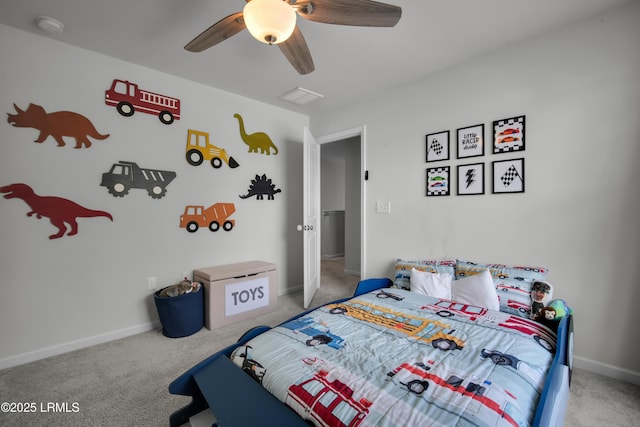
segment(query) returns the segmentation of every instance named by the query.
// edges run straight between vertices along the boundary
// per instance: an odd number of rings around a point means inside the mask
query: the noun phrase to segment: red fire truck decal
[[[290,407],[307,419],[312,420],[315,425],[319,426],[354,427],[359,425],[366,416],[372,403],[364,398],[357,400],[353,398],[353,390],[337,379],[329,381],[327,377],[329,373],[325,370],[321,370],[311,378],[302,381],[289,387],[286,402]]]
[[[107,105],[114,106],[120,114],[126,117],[132,116],[136,111],[157,115],[162,123],[167,124],[171,124],[175,120],[180,120],[180,100],[178,99],[140,89],[137,84],[124,80],[114,79],[111,86],[105,93],[105,102]]]

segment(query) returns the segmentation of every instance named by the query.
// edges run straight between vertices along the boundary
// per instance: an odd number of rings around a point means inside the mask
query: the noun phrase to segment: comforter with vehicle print
[[[461,426],[526,426],[532,423],[546,374],[554,356],[556,334],[544,325],[522,317],[422,295],[398,289],[374,291],[340,303],[329,304],[265,332],[233,351],[232,360],[274,395],[316,426],[394,426],[398,425]]]

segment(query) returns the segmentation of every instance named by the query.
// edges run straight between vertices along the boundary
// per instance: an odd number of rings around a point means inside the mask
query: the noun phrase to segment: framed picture
[[[493,193],[518,193],[526,191],[525,190],[524,158],[520,158],[511,160],[495,161],[493,163]]]
[[[441,131],[443,132],[434,133],[426,135],[426,162],[432,162],[444,160],[449,160],[449,139],[450,131]]]
[[[493,123],[493,154],[505,153],[521,151],[525,151],[525,116],[520,116],[492,122]]]
[[[480,124],[472,126],[458,129],[457,132],[457,159],[478,156],[484,155],[484,124]]]
[[[475,163],[477,164],[459,165],[457,167],[457,195],[473,195],[484,194],[484,163]]]
[[[449,187],[450,183],[450,166],[445,166],[443,167],[427,168],[426,185],[426,196],[446,196],[450,195],[450,191]]]

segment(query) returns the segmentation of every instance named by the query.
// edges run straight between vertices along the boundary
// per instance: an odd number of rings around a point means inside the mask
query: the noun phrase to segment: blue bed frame
[[[193,397],[192,402],[170,415],[170,426],[177,427],[189,422],[189,418],[200,412],[210,408],[217,421],[214,427],[243,427],[263,425],[265,421],[264,414],[268,414],[270,425],[280,425],[290,427],[309,427],[300,417],[246,374],[229,359],[233,350],[271,328],[267,326],[258,326],[248,331],[235,343],[217,352],[199,363],[174,380],[169,386],[169,393]],[[556,352],[544,386],[534,419],[533,427],[562,426],[564,419],[568,400],[571,377],[573,349],[573,316],[567,316],[560,321],[558,328],[558,338]],[[355,296],[391,286],[392,280],[375,278],[361,281],[354,292]],[[288,320],[292,320],[307,314],[312,310],[308,310]],[[334,302],[341,302],[350,298],[344,298]]]

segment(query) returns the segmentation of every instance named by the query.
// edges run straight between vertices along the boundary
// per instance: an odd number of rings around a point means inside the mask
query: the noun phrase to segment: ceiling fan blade
[[[398,6],[367,0],[290,0],[290,4],[296,9],[300,16],[309,20],[319,22],[333,24],[355,26],[382,27],[394,27],[399,20],[402,14],[402,9]]]
[[[185,49],[192,52],[200,52],[213,46],[231,37],[246,28],[243,17],[243,12],[237,12],[222,19],[204,31],[187,44],[184,48]]]
[[[311,54],[305,39],[297,24],[293,33],[287,40],[279,44],[278,45],[281,51],[295,69],[301,74],[307,74],[315,70],[315,68]]]

